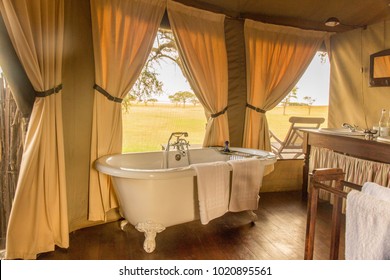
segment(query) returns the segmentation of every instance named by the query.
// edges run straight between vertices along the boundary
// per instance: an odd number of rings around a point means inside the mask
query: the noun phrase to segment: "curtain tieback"
[[[254,106],[248,103],[247,102],[246,107],[247,107],[259,113],[265,114],[266,112],[266,111],[260,108]]]
[[[107,97],[108,100],[119,103],[122,103],[123,99],[116,97],[115,97],[110,94],[105,90],[96,84],[95,84],[93,88],[106,97]]]
[[[221,115],[222,115],[227,111],[228,107],[227,105],[223,110],[217,113],[213,114],[211,114],[211,118],[216,118],[220,116]]]
[[[59,85],[55,87],[45,91],[36,91],[35,93],[36,97],[42,98],[40,97],[46,97],[51,95],[55,93],[57,93],[62,90],[63,86],[64,85],[60,84]]]

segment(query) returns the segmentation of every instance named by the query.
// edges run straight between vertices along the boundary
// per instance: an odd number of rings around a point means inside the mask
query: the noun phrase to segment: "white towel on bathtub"
[[[259,193],[262,181],[264,171],[264,167],[263,162],[258,159],[240,159],[238,160],[229,160],[228,162],[232,167],[232,187],[229,205],[229,211],[236,212],[247,210],[256,210],[258,207],[259,197],[260,199]]]
[[[346,222],[345,251],[345,260],[377,260],[390,259],[390,202],[379,199],[371,195],[353,190],[347,195]]]
[[[226,162],[218,161],[217,162],[207,163],[192,164],[191,167],[194,168],[197,174],[197,181],[199,205],[200,219],[202,224],[208,224],[210,220],[222,216],[228,211],[229,195],[229,186],[230,170],[229,166]]]
[[[387,201],[390,201],[390,188],[385,187],[373,182],[367,182],[365,183],[364,183],[362,188],[362,192],[376,197],[379,199]]]

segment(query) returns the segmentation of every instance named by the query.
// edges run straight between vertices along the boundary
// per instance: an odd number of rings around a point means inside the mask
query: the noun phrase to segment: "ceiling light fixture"
[[[325,25],[329,27],[334,27],[338,25],[340,25],[340,23],[339,19],[338,19],[335,17],[331,17],[325,21]]]
[[[338,18],[334,17],[331,17],[327,19],[324,24],[325,24],[325,26],[333,28],[337,26],[347,27],[348,28],[352,29],[359,28],[366,29],[367,26],[365,25],[350,25],[342,23]]]

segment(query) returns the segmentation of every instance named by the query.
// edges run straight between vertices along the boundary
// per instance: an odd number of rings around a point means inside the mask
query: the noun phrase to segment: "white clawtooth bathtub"
[[[167,227],[199,219],[199,203],[197,195],[196,173],[190,164],[213,162],[246,157],[255,158],[262,162],[262,169],[258,172],[264,172],[264,167],[275,162],[276,158],[274,154],[260,150],[241,148],[231,148],[231,154],[223,153],[221,148],[202,148],[198,149],[191,149],[185,152],[171,151],[145,152],[109,155],[99,158],[95,163],[95,167],[98,171],[111,176],[120,206],[120,213],[125,219],[121,224],[122,230],[127,223],[134,225],[136,229],[145,234],[144,250],[149,253],[154,251],[156,245],[155,240],[156,234],[162,231]],[[260,187],[263,182],[259,182]]]

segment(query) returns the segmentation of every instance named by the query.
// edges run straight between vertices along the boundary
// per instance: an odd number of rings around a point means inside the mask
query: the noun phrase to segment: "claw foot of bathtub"
[[[254,224],[258,219],[258,218],[257,214],[250,210],[246,212],[249,214],[249,215],[251,219],[251,222]]]
[[[120,223],[120,227],[122,231],[124,231],[126,226],[130,223],[126,220],[122,220]]]
[[[163,225],[149,221],[147,222],[138,223],[135,227],[137,230],[144,233],[145,239],[143,246],[144,250],[148,253],[150,253],[154,251],[156,246],[156,242],[155,240],[157,233],[159,233],[166,229]]]

